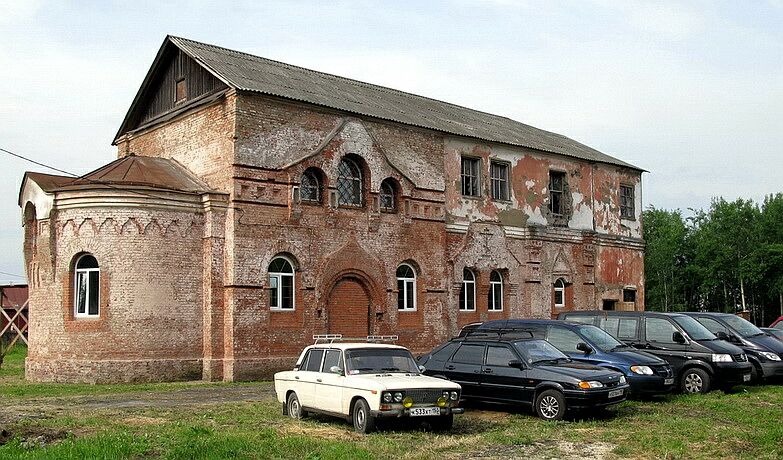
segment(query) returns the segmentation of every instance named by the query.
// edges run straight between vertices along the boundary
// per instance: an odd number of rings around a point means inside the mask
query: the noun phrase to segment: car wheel
[[[289,416],[294,419],[300,419],[304,417],[305,413],[301,406],[301,405],[295,392],[289,394],[287,401],[287,411]]]
[[[373,431],[375,427],[375,417],[373,416],[367,403],[364,399],[358,399],[354,405],[352,413],[352,419],[355,431],[365,434]]]
[[[535,409],[538,416],[543,419],[548,420],[560,420],[564,417],[566,410],[565,398],[562,393],[556,390],[545,390],[536,396],[535,405]]]
[[[710,377],[704,370],[697,368],[689,368],[684,371],[681,380],[681,389],[683,393],[707,393],[710,389]]]

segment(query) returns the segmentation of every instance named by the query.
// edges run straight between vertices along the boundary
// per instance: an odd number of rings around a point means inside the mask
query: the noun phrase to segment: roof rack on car
[[[500,339],[501,338],[513,338],[506,336],[517,334],[528,334],[520,338],[535,338],[532,331],[515,328],[508,329],[490,329],[470,331],[463,338],[476,338],[485,337],[483,338],[491,337]]]
[[[398,335],[370,335],[360,338],[353,338],[345,337],[341,334],[315,334],[313,336],[314,344],[328,343],[332,343],[336,341],[340,341],[373,342],[371,343],[380,342],[394,342],[398,340]]]

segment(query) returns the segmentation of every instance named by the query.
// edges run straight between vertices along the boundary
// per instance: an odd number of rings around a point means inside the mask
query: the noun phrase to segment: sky
[[[166,34],[206,42],[317,70],[394,88],[501,115],[567,136],[649,171],[643,175],[643,205],[686,210],[707,208],[713,198],[763,200],[763,196],[783,191],[783,0],[655,2],[629,0],[533,1],[496,0],[410,1],[279,1],[209,2],[191,1],[80,2],[0,0],[0,147],[75,174],[86,173],[117,158],[111,142]],[[24,171],[53,172],[0,152],[0,281],[23,282],[21,214],[17,200]]]

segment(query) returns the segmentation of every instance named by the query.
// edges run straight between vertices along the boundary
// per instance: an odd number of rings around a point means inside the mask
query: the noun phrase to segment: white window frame
[[[497,270],[493,270],[490,275],[490,301],[488,307],[488,311],[498,312],[503,310],[503,277],[501,273]],[[500,291],[500,299],[496,298],[495,293],[495,287],[499,285]],[[499,281],[493,281],[492,276],[496,274],[500,279]],[[497,307],[499,303],[499,309]]]
[[[403,284],[403,305],[400,309],[399,298],[397,303],[398,311],[416,311],[417,307],[416,270],[409,264],[403,263],[398,266],[397,270],[404,266],[409,268],[413,274],[413,277],[404,277],[398,276],[396,277],[398,284],[398,292],[399,290],[399,284],[401,280]],[[413,305],[408,305],[408,294],[412,288],[413,300]]]
[[[270,261],[267,267],[269,284],[269,290],[274,289],[277,291],[276,296],[276,305],[269,305],[270,310],[275,311],[294,311],[296,299],[295,294],[296,290],[295,285],[295,271],[294,264],[288,257],[282,256],[275,256]],[[282,297],[283,284],[282,282],[284,277],[291,277],[291,307],[282,307]],[[281,272],[273,272],[268,270],[277,259],[282,259],[286,261],[291,268],[291,273]],[[276,286],[272,287],[272,281],[274,278]]]
[[[563,278],[558,278],[554,284],[554,302],[555,308],[564,308],[566,303],[565,292],[565,282]],[[562,302],[557,304],[557,295],[559,291]]]
[[[459,311],[467,312],[471,312],[476,310],[476,276],[473,270],[466,268],[463,269],[462,292],[460,293],[463,297],[463,304],[466,308],[460,308]],[[472,285],[472,308],[468,308],[468,285]],[[465,277],[465,273],[467,272],[471,274],[471,279],[466,281]]]
[[[74,317],[79,318],[95,318],[100,317],[100,263],[97,268],[76,268],[84,257],[91,257],[95,259],[97,264],[97,258],[91,254],[82,254],[76,261],[74,268],[74,294],[73,298],[74,304]],[[96,290],[98,298],[96,303],[98,310],[96,314],[89,314],[90,296],[90,275],[93,271],[98,273],[97,281],[98,285]],[[78,311],[79,307],[79,280],[86,277],[86,286],[84,304],[85,310],[81,313]]]

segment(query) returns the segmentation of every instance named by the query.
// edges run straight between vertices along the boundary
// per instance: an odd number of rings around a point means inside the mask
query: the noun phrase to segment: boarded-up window
[[[186,79],[182,78],[176,81],[176,98],[175,102],[178,103],[185,101],[187,98],[187,92]]]

